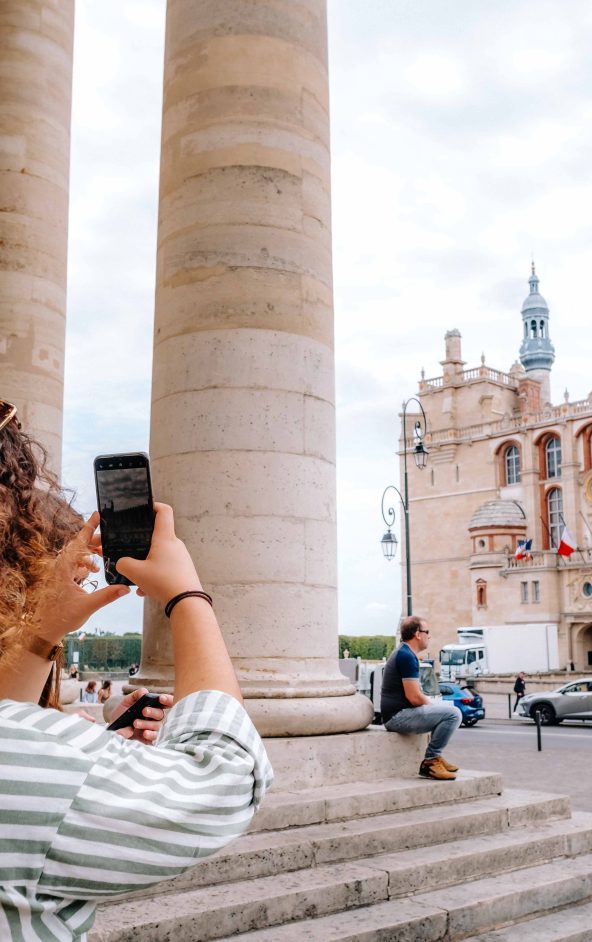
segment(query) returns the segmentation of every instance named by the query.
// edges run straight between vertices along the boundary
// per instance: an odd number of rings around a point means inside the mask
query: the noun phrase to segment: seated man
[[[458,767],[444,759],[441,753],[462,721],[461,711],[449,701],[435,701],[425,696],[420,685],[420,672],[418,654],[427,649],[429,634],[426,621],[418,616],[408,616],[401,621],[401,644],[390,657],[384,669],[381,696],[381,711],[383,722],[387,730],[404,734],[431,733],[427,749],[419,770],[420,776],[442,780],[455,780]]]

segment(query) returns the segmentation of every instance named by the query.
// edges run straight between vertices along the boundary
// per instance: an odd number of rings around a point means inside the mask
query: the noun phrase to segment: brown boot
[[[448,772],[453,772],[455,773],[459,771],[459,767],[456,765],[446,760],[444,756],[440,756],[441,761]]]
[[[420,766],[419,775],[423,777],[440,780],[456,780],[455,773],[448,771],[443,762],[440,756],[430,759],[424,759]]]

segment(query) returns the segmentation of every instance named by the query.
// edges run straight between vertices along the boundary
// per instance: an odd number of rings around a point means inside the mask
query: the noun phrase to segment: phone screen
[[[149,551],[154,522],[154,515],[148,457],[142,454],[101,456],[95,459],[95,474],[106,582],[130,584],[128,580],[116,571],[115,564],[123,556],[130,556],[137,559],[145,559]]]

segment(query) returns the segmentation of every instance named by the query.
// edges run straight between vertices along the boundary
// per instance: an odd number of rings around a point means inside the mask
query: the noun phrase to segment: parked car
[[[420,684],[423,692],[426,696],[439,698],[440,694],[438,679],[434,669],[434,660],[425,659],[420,662]]]
[[[518,715],[534,719],[536,709],[540,712],[541,723],[545,725],[557,725],[565,719],[592,720],[592,681],[588,679],[578,679],[550,692],[539,692],[527,695],[520,700],[518,706]]]
[[[439,682],[439,688],[442,699],[452,701],[460,710],[462,714],[462,725],[466,727],[472,727],[480,720],[485,719],[485,710],[481,696],[467,686],[462,686],[459,684],[447,682]]]

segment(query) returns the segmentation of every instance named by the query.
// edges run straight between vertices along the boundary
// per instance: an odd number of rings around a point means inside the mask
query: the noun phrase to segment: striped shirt
[[[216,691],[201,691],[181,699],[169,712],[154,748],[125,739],[79,717],[8,700],[0,700],[0,939],[22,942],[84,942],[99,901],[170,879],[230,842],[246,829],[272,779],[272,770],[259,735],[241,705],[230,695]]]

